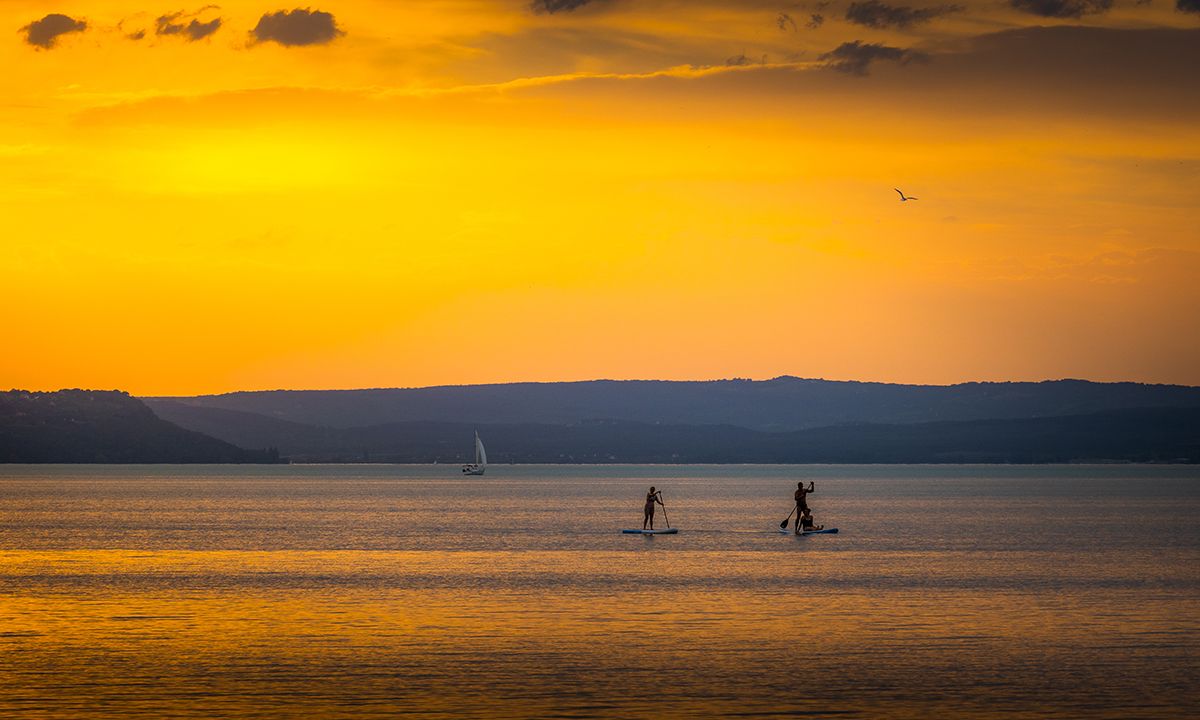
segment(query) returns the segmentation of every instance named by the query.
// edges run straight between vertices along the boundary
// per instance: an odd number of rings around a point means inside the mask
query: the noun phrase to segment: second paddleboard
[[[838,528],[827,528],[827,529],[807,531],[802,531],[800,535],[823,534],[838,534]],[[781,529],[778,531],[782,534],[787,534],[792,531],[785,529]]]

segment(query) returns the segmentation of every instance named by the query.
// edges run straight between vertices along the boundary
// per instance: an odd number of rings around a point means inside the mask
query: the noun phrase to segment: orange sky
[[[205,9],[122,2],[4,0],[0,8],[0,211],[1,313],[0,388],[118,387],[139,394],[183,394],[269,388],[331,388],[594,378],[819,377],[929,383],[1066,377],[1200,384],[1200,34],[1196,1],[1050,0],[926,5],[708,0],[552,0],[535,11],[528,0],[344,1],[271,18],[285,7],[243,1]],[[901,204],[895,186],[921,199]]]

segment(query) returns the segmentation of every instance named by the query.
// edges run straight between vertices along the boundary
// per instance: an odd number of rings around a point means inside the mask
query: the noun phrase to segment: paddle
[[[781,522],[779,526],[781,530],[785,530],[792,516],[795,512],[798,505],[794,506],[792,510],[784,521]]]
[[[664,503],[662,503],[662,495],[660,490],[658,494],[659,496],[659,500],[660,504],[663,508],[663,512],[664,520],[666,523],[667,529],[670,529],[670,525]]]

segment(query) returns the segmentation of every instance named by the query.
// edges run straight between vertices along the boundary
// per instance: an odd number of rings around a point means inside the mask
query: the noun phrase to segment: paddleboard
[[[626,529],[622,530],[622,534],[674,534],[678,533],[678,528],[669,528],[667,529],[648,530],[636,529]]]
[[[838,528],[825,528],[827,529],[808,531],[802,531],[800,535],[823,534],[838,534]],[[789,534],[793,531],[786,529],[781,529],[778,531],[782,534]]]

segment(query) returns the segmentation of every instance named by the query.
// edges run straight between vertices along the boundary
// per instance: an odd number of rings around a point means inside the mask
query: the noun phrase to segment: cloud
[[[330,13],[308,9],[295,9],[290,11],[280,11],[263,15],[251,33],[255,44],[272,41],[288,47],[326,44],[345,33],[337,27],[334,16]]]
[[[1176,0],[1176,8],[1178,12],[1200,13],[1200,0]]]
[[[780,12],[775,19],[775,23],[778,29],[785,31],[790,28],[793,32],[798,29],[795,21],[788,13]]]
[[[533,0],[530,6],[533,12],[540,14],[552,14],[560,12],[571,12],[595,1],[596,0]]]
[[[116,27],[118,31],[126,40],[137,41],[143,40],[148,35],[148,31],[144,26],[133,29],[128,29],[126,25],[143,25],[139,17],[144,13],[136,13],[135,15],[119,20]]]
[[[198,40],[215,32],[220,26],[222,22],[221,18],[216,18],[207,23],[201,23],[194,19],[189,24],[187,28],[186,33],[192,41]]]
[[[760,59],[753,59],[743,53],[727,58],[724,64],[728,67],[744,67],[753,64],[759,64],[761,65],[766,63],[767,56],[763,55]]]
[[[155,24],[155,34],[160,36],[167,35],[180,35],[193,42],[208,36],[216,32],[222,24],[221,18],[216,18],[208,22],[201,22],[192,15],[186,15],[182,12],[175,13],[158,17]],[[216,6],[209,6],[196,13],[213,8]],[[183,20],[190,18],[190,22],[184,24]]]
[[[805,24],[808,29],[817,29],[821,27],[825,20],[824,16],[821,14],[812,14],[809,21]]]
[[[927,56],[916,51],[879,44],[865,44],[860,41],[845,42],[833,50],[818,56],[819,60],[826,61],[826,67],[839,72],[863,76],[867,75],[869,67],[874,61],[887,61],[905,64],[915,60],[924,60]]]
[[[886,28],[890,27],[905,28],[930,21],[936,18],[952,13],[962,11],[963,7],[959,5],[943,5],[927,8],[917,8],[889,5],[879,0],[866,0],[862,2],[852,2],[845,13],[845,19],[853,23],[874,28]],[[1023,0],[1013,0],[1014,4]]]
[[[85,20],[76,20],[68,16],[56,13],[52,13],[21,28],[26,34],[26,42],[31,45],[45,49],[53,48],[59,36],[70,33],[85,31],[88,26]]]
[[[1015,9],[1028,13],[1044,17],[1067,18],[1079,18],[1084,15],[1107,12],[1112,6],[1114,0],[1010,0],[1010,5]]]

